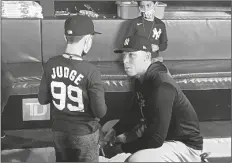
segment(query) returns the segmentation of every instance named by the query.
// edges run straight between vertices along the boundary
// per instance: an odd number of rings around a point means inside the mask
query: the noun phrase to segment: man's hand
[[[111,137],[115,137],[116,133],[116,131],[112,128],[110,129],[109,130],[104,137],[104,140],[109,141],[111,139],[113,138]]]
[[[159,50],[159,46],[155,44],[152,44],[152,51],[155,52]]]
[[[131,130],[135,132],[138,137],[142,137],[143,134],[146,127],[146,125],[142,123],[141,123],[137,125]]]
[[[118,136],[115,138],[115,143],[121,143],[119,144],[123,143],[126,143],[126,138],[127,138],[125,134],[122,134]]]
[[[103,141],[107,144],[111,144],[115,141],[116,133],[116,132],[112,127],[106,134],[103,139]]]
[[[104,142],[108,142],[106,143],[109,144],[111,146],[115,145],[116,144],[126,143],[126,134],[124,133],[116,137],[116,131],[114,129],[110,129],[107,133],[104,138]]]

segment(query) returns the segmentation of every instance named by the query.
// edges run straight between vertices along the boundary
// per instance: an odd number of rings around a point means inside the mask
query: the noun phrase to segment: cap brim
[[[132,52],[139,51],[137,49],[129,48],[120,48],[122,49],[118,49],[114,50],[115,53],[119,53],[128,52]]]
[[[102,34],[102,33],[94,31],[93,35],[94,34]]]

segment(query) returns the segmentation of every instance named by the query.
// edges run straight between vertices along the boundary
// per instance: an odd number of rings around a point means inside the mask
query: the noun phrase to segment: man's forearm
[[[167,136],[168,131],[170,122],[171,122],[172,109],[176,94],[176,90],[175,89],[172,85],[165,83],[164,83],[157,87],[154,94],[153,95],[154,102],[149,109],[153,110],[154,116],[149,120],[150,122],[147,126],[144,133],[144,137],[147,141],[147,148],[157,148],[161,146],[164,142]]]

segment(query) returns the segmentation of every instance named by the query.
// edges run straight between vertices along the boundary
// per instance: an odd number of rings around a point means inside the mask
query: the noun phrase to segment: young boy
[[[99,138],[99,130],[100,126],[99,121],[106,113],[107,109],[104,96],[104,90],[99,70],[93,65],[87,61],[83,60],[83,56],[90,50],[92,43],[92,38],[95,33],[94,30],[94,25],[91,19],[86,16],[77,15],[69,18],[65,21],[65,37],[67,44],[65,52],[61,55],[56,56],[49,59],[44,66],[44,72],[39,89],[38,98],[40,104],[51,104],[52,116],[53,121],[52,128],[57,162],[98,162],[99,156],[99,150],[98,146]]]
[[[167,48],[167,43],[168,41],[167,36],[166,27],[163,21],[155,17],[155,10],[158,4],[158,2],[148,1],[137,1],[139,6],[139,9],[142,15],[142,16],[139,17],[132,20],[131,24],[127,32],[126,36],[131,36],[136,34],[139,35],[143,36],[149,39],[152,43],[152,57],[154,62],[159,61],[163,62],[163,58],[159,56],[159,51],[165,51]]]

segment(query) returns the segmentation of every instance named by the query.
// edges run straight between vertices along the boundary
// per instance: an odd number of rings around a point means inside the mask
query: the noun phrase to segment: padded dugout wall
[[[166,60],[183,60],[226,59],[230,59],[230,51],[231,33],[230,28],[231,24],[230,20],[186,20],[164,20],[167,29],[168,41],[168,47],[166,51],[160,53],[164,58]],[[95,30],[103,33],[100,35],[95,35],[92,47],[86,58],[91,61],[116,61],[120,60],[119,56],[112,51],[120,45],[126,32],[126,30],[129,24],[129,21],[123,20],[94,20]],[[48,58],[57,55],[62,54],[64,50],[65,45],[64,38],[64,30],[63,28],[64,20],[42,20],[42,38],[44,61],[47,61]]]
[[[32,84],[36,82],[33,79],[38,76],[42,76],[42,57],[41,50],[42,52],[41,35],[41,20],[37,19],[2,19],[1,30],[2,30],[1,45],[1,50],[2,58],[3,62],[6,62],[9,69],[13,76],[16,80],[14,87],[13,85],[13,90],[12,94],[32,94],[37,92],[37,88]]]
[[[176,77],[181,79],[183,89],[205,89],[230,88],[230,53],[231,49],[230,44],[231,40],[230,35],[230,20],[175,20],[171,19],[169,20],[164,20],[167,28],[168,37],[169,41],[167,50],[161,53],[172,74],[177,75]],[[44,19],[46,20],[32,20],[2,19],[2,54],[3,60],[7,62],[11,71],[16,79],[13,94],[37,94],[39,82],[42,74],[42,57],[44,62],[50,57],[62,54],[65,47],[63,32],[63,24],[64,20]],[[103,74],[103,79],[106,80],[106,87],[107,91],[126,91],[130,90],[128,81],[121,64],[114,61],[121,61],[120,55],[114,54],[113,50],[120,45],[130,21],[120,20],[94,20],[96,30],[100,31],[104,34],[94,36],[93,46],[87,56],[87,60],[94,61]],[[225,79],[216,79],[213,84],[194,85],[194,83],[189,85],[185,83],[187,78],[196,78],[199,73],[205,73],[200,77],[213,78],[223,77]],[[197,75],[191,75],[194,73],[198,73]],[[30,66],[30,71],[27,70]],[[114,83],[111,82],[115,79]]]
[[[201,93],[199,91],[191,92],[184,92],[187,94],[194,105],[201,121],[207,120],[230,119],[230,99],[217,98],[217,96],[224,96],[228,97],[228,90],[217,91],[217,89],[230,89],[231,80],[226,80],[231,77],[230,58],[230,28],[231,24],[230,19],[211,19],[199,18],[196,20],[173,19],[169,18],[168,20],[164,20],[167,28],[169,43],[167,51],[161,53],[166,61],[165,62],[183,89],[195,90],[214,89],[214,91],[205,91],[204,97],[195,98],[195,92]],[[41,60],[45,61],[50,57],[61,54],[63,52],[65,45],[63,34],[63,24],[64,20],[49,19],[39,20],[13,20],[6,19],[2,21],[2,35],[4,32],[2,47],[4,60],[8,62],[9,67],[16,79],[13,91],[13,95],[10,99],[3,117],[4,128],[12,129],[27,128],[41,128],[50,126],[51,121],[36,121],[22,122],[22,99],[27,98],[36,97],[40,80],[42,73],[42,65]],[[110,111],[102,122],[105,122],[110,119],[119,117],[127,107],[129,99],[129,94],[123,92],[130,92],[130,83],[123,70],[123,65],[119,62],[114,61],[120,61],[119,56],[113,53],[113,49],[119,45],[129,24],[129,21],[123,20],[94,20],[96,30],[102,32],[102,35],[97,35],[94,39],[93,46],[87,57],[90,60],[101,70],[103,79],[105,83],[106,90],[114,93],[107,93],[106,98]],[[204,106],[205,101],[212,101]],[[20,51],[24,55],[18,55]],[[211,94],[215,94],[211,100]],[[115,94],[117,92],[117,101]]]

